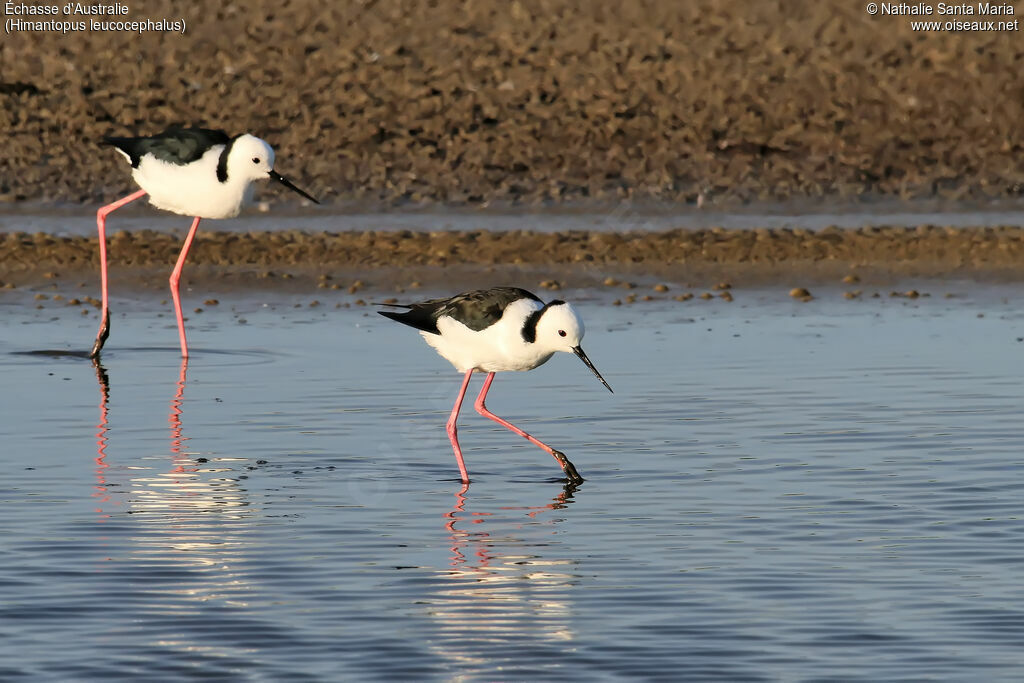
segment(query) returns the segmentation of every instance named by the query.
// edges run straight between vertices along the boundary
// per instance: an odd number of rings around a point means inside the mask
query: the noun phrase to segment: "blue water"
[[[247,208],[238,219],[204,222],[204,230],[255,232],[283,230],[324,231],[396,231],[478,230],[551,232],[581,230],[599,231],[656,231],[672,229],[712,229],[798,228],[816,230],[834,226],[845,229],[879,226],[912,227],[931,225],[965,228],[1008,226],[1024,227],[1024,202],[1014,199],[983,201],[896,201],[880,199],[838,202],[831,198],[827,201],[801,200],[734,205],[709,203],[701,208],[689,205],[630,202],[562,208],[547,206],[458,208],[428,205],[382,210],[380,206],[343,205],[298,208],[293,204]],[[0,206],[0,234],[18,232],[92,236],[96,234],[95,207],[11,204]],[[108,219],[109,235],[124,230],[186,231],[191,220],[163,213],[141,203],[122,208]]]
[[[443,427],[460,379],[415,333],[362,309],[295,308],[290,300],[231,296],[189,321],[194,357],[181,365],[173,321],[156,301],[116,301],[114,326],[101,369],[81,357],[40,352],[89,348],[97,320],[52,308],[6,305],[0,318],[0,464],[0,656],[0,680],[163,680],[197,677],[262,680],[1019,680],[1024,670],[1024,453],[1021,291],[952,286],[962,297],[946,300],[937,285],[932,298],[847,301],[827,291],[809,304],[792,303],[784,292],[737,290],[735,302],[669,301],[613,307],[591,292],[571,292],[588,323],[586,351],[616,391],[610,395],[578,360],[564,353],[534,372],[498,376],[487,406],[567,453],[587,481],[567,488],[553,458],[465,407],[459,431],[473,483],[463,491]]]

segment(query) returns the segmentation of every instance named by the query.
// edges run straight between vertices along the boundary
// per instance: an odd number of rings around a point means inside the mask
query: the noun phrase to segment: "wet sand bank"
[[[631,279],[644,284],[662,283],[707,289],[726,280],[735,286],[773,284],[796,287],[814,283],[885,284],[911,278],[973,279],[994,282],[1024,282],[1024,229],[1015,227],[963,229],[924,225],[917,228],[824,229],[682,230],[613,233],[582,230],[552,233],[471,231],[303,232],[201,232],[190,253],[184,277],[190,284],[212,291],[242,287],[297,292],[325,289],[398,291],[436,286],[442,289],[510,282],[544,288],[618,286]],[[98,247],[96,237],[11,233],[0,237],[0,291],[70,283],[86,288],[98,278]],[[113,232],[108,247],[112,280],[143,289],[162,290],[182,244],[180,235],[151,231]]]

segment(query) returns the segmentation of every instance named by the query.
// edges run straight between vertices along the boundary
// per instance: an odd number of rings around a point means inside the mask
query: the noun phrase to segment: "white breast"
[[[530,313],[542,307],[541,303],[531,300],[519,300],[510,305],[498,322],[481,331],[475,331],[452,318],[444,316],[438,319],[437,325],[441,335],[421,331],[423,338],[460,372],[466,372],[472,369],[485,372],[522,371],[533,369],[550,359],[554,352],[539,349],[537,345],[525,342],[521,333],[524,321]]]
[[[155,207],[178,214],[206,218],[229,218],[237,215],[245,201],[249,182],[229,179],[223,183],[219,182],[216,175],[217,165],[223,146],[215,146],[209,150],[198,160],[186,165],[179,165],[162,161],[151,156],[143,157],[138,167],[133,170],[133,179],[149,194],[149,202]]]

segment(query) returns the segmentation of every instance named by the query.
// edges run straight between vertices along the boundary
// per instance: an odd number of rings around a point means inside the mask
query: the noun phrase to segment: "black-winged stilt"
[[[409,305],[389,304],[408,309],[403,312],[378,311],[381,315],[418,329],[425,340],[465,376],[446,426],[463,482],[469,481],[457,435],[457,419],[472,373],[476,371],[488,373],[475,404],[476,411],[518,434],[554,456],[571,482],[578,483],[583,479],[565,455],[486,409],[485,399],[496,372],[531,370],[545,363],[557,351],[571,352],[580,358],[608,390],[613,391],[580,347],[585,325],[571,305],[559,299],[545,303],[532,293],[516,287],[497,287],[463,293],[452,297],[429,300]]]
[[[179,292],[179,281],[185,260],[202,218],[217,219],[235,217],[252,195],[252,181],[271,178],[315,203],[320,203],[274,170],[275,153],[268,143],[250,134],[229,137],[224,131],[199,128],[184,128],[174,126],[157,135],[144,137],[105,137],[104,142],[114,146],[131,163],[133,180],[143,189],[99,209],[97,213],[101,269],[102,306],[100,328],[90,356],[98,356],[109,334],[110,326],[108,297],[105,222],[110,213],[148,194],[150,203],[157,208],[195,217],[170,277],[170,287],[177,320],[182,355],[187,358],[188,352]]]

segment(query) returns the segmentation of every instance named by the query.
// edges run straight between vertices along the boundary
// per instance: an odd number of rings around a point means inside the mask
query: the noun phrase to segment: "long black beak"
[[[581,347],[582,346],[576,346],[572,348],[573,353],[581,359],[584,363],[595,375],[600,381],[610,392],[614,393],[612,389],[593,364],[589,359]]]
[[[319,201],[307,193],[296,186],[287,179],[272,169],[269,173],[269,177],[302,196],[319,205]]]

